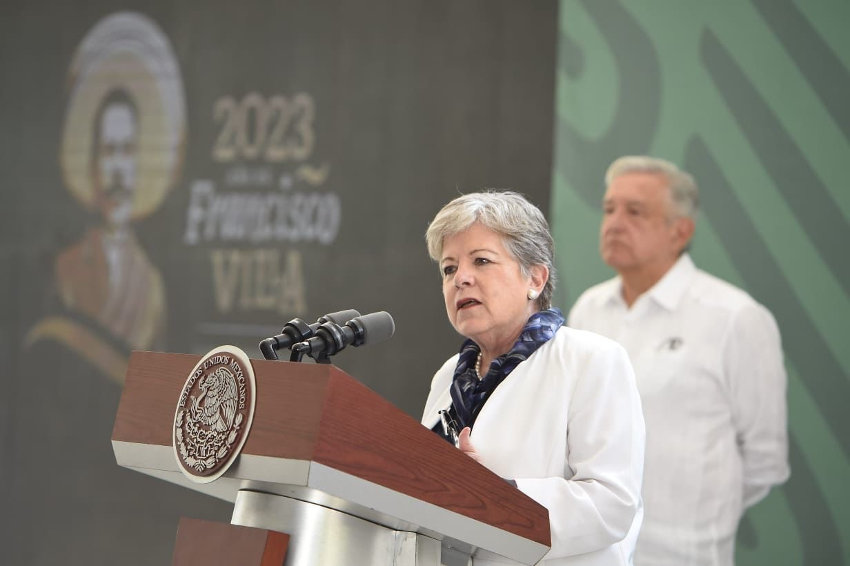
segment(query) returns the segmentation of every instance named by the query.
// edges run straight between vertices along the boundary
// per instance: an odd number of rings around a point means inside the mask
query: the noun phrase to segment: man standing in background
[[[696,268],[687,251],[695,226],[699,190],[691,176],[665,160],[642,156],[627,156],[616,160],[607,170],[599,248],[603,261],[617,271],[618,276],[586,290],[575,303],[568,320],[569,326],[594,331],[619,341],[627,350],[635,370],[646,422],[647,437],[643,493],[645,516],[634,560],[638,566],[725,566],[734,564],[734,542],[738,524],[743,512],[766,496],[770,488],[787,480],[786,377],[778,328],[771,313],[742,290]]]

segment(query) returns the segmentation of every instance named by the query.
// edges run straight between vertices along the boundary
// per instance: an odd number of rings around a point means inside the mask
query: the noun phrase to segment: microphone
[[[316,323],[308,324],[300,318],[296,318],[286,323],[280,334],[267,338],[260,342],[259,348],[265,359],[272,360],[279,360],[276,350],[290,347],[294,344],[300,342],[313,336],[320,325],[330,322],[339,325],[343,324],[360,315],[358,311],[353,309],[349,309],[323,315],[318,318]]]
[[[292,361],[299,361],[305,353],[320,363],[329,363],[328,358],[350,345],[357,346],[381,342],[388,339],[394,334],[395,326],[392,316],[384,310],[353,318],[341,326],[331,321],[322,324],[315,330],[315,335],[292,346]]]

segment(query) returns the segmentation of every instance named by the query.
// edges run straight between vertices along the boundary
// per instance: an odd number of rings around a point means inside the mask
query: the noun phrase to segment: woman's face
[[[462,335],[473,340],[491,355],[500,355],[510,349],[530,316],[536,311],[535,303],[527,298],[529,288],[541,291],[546,276],[540,277],[543,267],[535,265],[530,276],[523,275],[519,263],[504,247],[501,236],[477,222],[466,230],[444,239],[440,266],[443,279],[443,292],[448,317],[455,329]]]

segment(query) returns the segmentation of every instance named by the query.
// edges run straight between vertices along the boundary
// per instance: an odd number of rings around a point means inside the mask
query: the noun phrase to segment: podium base
[[[465,566],[469,563],[469,556],[442,557],[440,541],[415,532],[397,531],[327,507],[283,496],[243,490],[237,494],[231,524],[289,533],[290,537],[288,545],[285,566],[343,565],[350,566]]]

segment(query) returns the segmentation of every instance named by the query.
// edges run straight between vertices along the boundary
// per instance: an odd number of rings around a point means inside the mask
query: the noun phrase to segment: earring
[[[537,299],[539,295],[539,292],[533,289],[529,289],[527,295],[528,299],[533,301]]]

